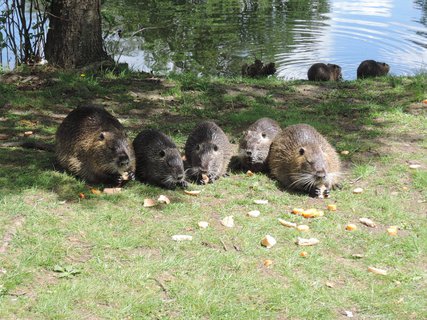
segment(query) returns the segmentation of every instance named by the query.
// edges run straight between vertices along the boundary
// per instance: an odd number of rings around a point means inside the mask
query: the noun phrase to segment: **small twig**
[[[220,239],[220,241],[222,245],[224,250],[227,251],[228,251],[228,248],[222,239]]]
[[[165,294],[168,294],[168,291],[164,284],[158,279],[156,278],[152,278],[160,287]]]
[[[357,182],[363,178],[363,176],[360,176],[358,177],[349,183],[352,184],[353,184]]]

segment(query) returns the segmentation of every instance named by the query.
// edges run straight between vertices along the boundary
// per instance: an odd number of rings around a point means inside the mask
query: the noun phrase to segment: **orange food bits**
[[[263,261],[263,265],[266,267],[268,267],[272,265],[273,264],[273,260],[267,259]]]
[[[396,236],[398,232],[398,227],[396,226],[391,226],[388,228],[387,229],[388,234],[392,236]]]
[[[345,228],[346,230],[351,231],[357,230],[357,226],[354,224],[348,224]]]
[[[304,251],[303,250],[300,254],[301,257],[307,257],[308,256],[308,252]]]
[[[292,211],[293,214],[300,215],[304,212],[304,209],[302,208],[293,208]]]
[[[331,211],[335,211],[337,210],[337,206],[334,204],[328,204],[327,207],[328,210]]]

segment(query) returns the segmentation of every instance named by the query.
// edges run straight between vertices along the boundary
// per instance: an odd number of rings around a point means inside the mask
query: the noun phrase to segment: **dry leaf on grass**
[[[233,228],[234,226],[234,220],[233,216],[227,216],[225,217],[220,221],[222,225],[229,228]]]
[[[143,207],[152,207],[156,205],[156,201],[152,199],[148,198],[144,199]]]
[[[171,202],[169,198],[164,195],[160,195],[158,199],[156,200],[160,203],[170,204],[170,202]]]
[[[266,235],[261,241],[261,245],[264,246],[269,249],[270,248],[274,246],[277,242],[272,236],[268,235]]]
[[[376,225],[371,219],[367,218],[361,218],[359,219],[360,223],[361,223],[369,227],[374,228],[376,227]]]
[[[172,238],[172,240],[180,242],[178,241],[191,241],[193,237],[190,235],[173,235]]]
[[[32,135],[33,135],[33,131],[25,131],[24,133],[24,137],[28,137]]]

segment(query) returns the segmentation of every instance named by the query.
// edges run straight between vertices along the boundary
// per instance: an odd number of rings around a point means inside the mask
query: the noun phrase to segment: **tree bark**
[[[77,68],[108,59],[108,56],[103,47],[102,37],[100,7],[100,0],[52,0],[49,17],[50,21],[45,50],[45,54],[47,61],[51,64],[66,68]]]

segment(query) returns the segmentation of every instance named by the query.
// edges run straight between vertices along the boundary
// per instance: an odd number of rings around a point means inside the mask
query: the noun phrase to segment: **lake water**
[[[425,0],[296,0],[282,1],[266,0],[221,0],[189,1],[124,0],[120,1],[107,1],[104,8],[115,20],[110,26],[113,33],[108,37],[108,49],[122,62],[126,62],[134,69],[164,74],[173,71],[190,71],[200,74],[223,75],[240,75],[241,65],[245,62],[253,62],[256,56],[264,62],[276,62],[276,76],[285,79],[307,79],[307,70],[313,63],[320,62],[336,63],[342,67],[344,80],[355,79],[357,66],[365,59],[372,59],[390,64],[392,75],[409,75],[427,70],[427,4]],[[121,37],[116,33],[119,28]]]

